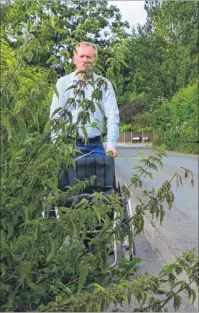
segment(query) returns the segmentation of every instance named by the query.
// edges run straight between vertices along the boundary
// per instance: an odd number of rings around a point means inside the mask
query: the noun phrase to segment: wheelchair
[[[118,262],[119,258],[123,258],[131,260],[135,257],[135,246],[133,233],[133,229],[129,222],[133,215],[130,198],[128,195],[124,195],[120,186],[119,181],[116,185],[115,167],[114,158],[106,155],[94,156],[84,156],[84,155],[76,159],[75,167],[70,167],[61,171],[58,180],[58,190],[64,191],[68,186],[72,187],[76,185],[78,181],[83,181],[92,177],[96,177],[94,183],[85,188],[84,192],[77,195],[69,196],[65,201],[63,206],[67,207],[71,207],[73,203],[77,203],[84,199],[92,199],[92,193],[97,192],[101,193],[105,198],[114,193],[116,193],[120,196],[122,203],[124,215],[121,219],[126,223],[125,227],[127,235],[122,243],[117,242],[114,232],[116,225],[116,221],[119,213],[114,211],[110,215],[110,217],[113,221],[113,239],[112,248],[113,260],[109,267],[110,268],[114,267]],[[58,207],[54,207],[53,212],[42,212],[42,217],[52,217],[60,218]],[[87,231],[88,235],[91,239],[100,229],[96,224],[96,230],[91,232]],[[88,247],[88,241],[84,244]]]

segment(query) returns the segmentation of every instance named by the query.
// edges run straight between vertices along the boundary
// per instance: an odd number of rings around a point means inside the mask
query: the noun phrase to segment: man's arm
[[[104,112],[107,119],[107,145],[106,152],[112,152],[114,156],[117,156],[116,145],[117,140],[119,136],[119,112],[116,99],[114,90],[112,85],[109,81],[108,83],[108,87],[106,91],[105,90],[104,103]]]

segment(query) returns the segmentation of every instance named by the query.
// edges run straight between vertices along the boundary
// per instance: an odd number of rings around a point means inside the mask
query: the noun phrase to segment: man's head
[[[95,63],[95,59],[97,56],[97,47],[93,44],[89,42],[80,42],[75,48],[74,52],[73,53],[73,62],[76,66],[77,71],[86,70],[84,69],[91,68]]]

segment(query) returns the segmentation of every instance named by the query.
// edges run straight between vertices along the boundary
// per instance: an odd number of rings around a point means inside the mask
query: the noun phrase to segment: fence
[[[125,143],[140,142],[152,142],[154,138],[153,132],[139,132],[129,131],[131,132],[126,132],[120,133],[118,140],[118,142],[123,143],[121,142]]]

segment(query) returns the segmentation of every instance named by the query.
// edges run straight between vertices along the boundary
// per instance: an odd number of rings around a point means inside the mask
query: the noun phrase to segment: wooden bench
[[[133,137],[132,140],[133,144],[135,142],[141,142],[141,138],[139,137]]]

